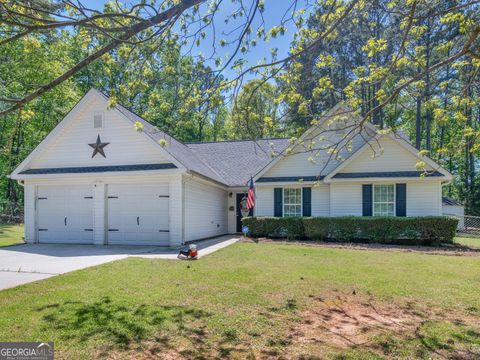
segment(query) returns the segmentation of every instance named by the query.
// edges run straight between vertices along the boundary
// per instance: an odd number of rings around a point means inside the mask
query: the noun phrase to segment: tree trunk
[[[425,85],[425,101],[427,102],[427,106],[425,110],[425,146],[426,150],[431,151],[431,125],[432,115],[430,107],[428,103],[430,96],[430,73],[429,69],[430,65],[431,43],[430,45],[431,39],[431,29],[430,16],[427,19],[426,44],[426,62]]]
[[[421,147],[421,124],[421,96],[418,96],[416,100],[416,124],[415,122],[416,128],[416,133],[415,146],[419,151]]]

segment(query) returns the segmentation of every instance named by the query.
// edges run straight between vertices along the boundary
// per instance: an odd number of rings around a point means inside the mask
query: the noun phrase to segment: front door
[[[245,193],[237,193],[236,196],[236,231],[238,232],[242,232],[242,224],[241,220],[243,216],[242,213],[242,208],[243,208],[245,212],[246,206],[246,202],[247,194]],[[253,216],[253,208],[249,210],[248,216]]]

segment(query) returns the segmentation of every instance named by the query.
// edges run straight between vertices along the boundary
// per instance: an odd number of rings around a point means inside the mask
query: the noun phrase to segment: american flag
[[[252,209],[254,207],[255,201],[255,195],[253,179],[252,176],[248,184],[249,187],[247,197],[247,207],[248,209]]]

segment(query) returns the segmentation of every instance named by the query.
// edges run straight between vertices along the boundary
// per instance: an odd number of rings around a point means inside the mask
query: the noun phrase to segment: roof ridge
[[[266,141],[269,140],[287,140],[290,138],[284,137],[273,137],[271,138],[251,139],[245,139],[229,140],[209,141],[201,141],[185,142],[184,144],[188,146],[188,145],[195,144],[204,144],[219,143],[238,142],[245,142],[252,141],[252,142],[264,140]]]

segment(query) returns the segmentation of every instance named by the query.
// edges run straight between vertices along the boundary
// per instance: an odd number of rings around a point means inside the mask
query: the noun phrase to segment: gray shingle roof
[[[459,206],[463,206],[463,204],[462,204],[458,201],[449,197],[442,197],[442,205]]]
[[[185,144],[191,149],[218,174],[220,175],[229,186],[245,186],[248,180],[266,166],[272,159],[272,151],[278,154],[284,150],[289,144],[289,139],[263,139],[259,140],[248,140],[217,142],[193,143]]]

